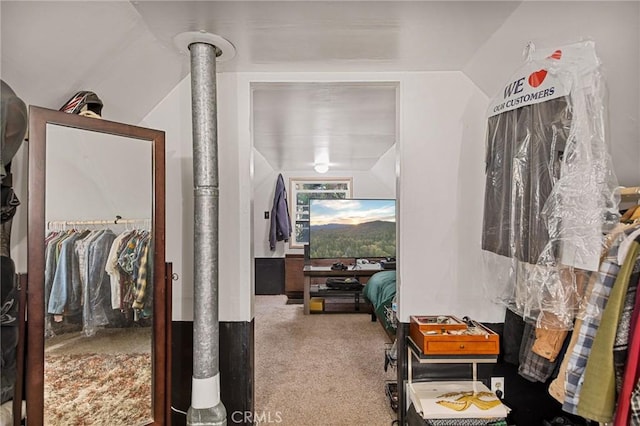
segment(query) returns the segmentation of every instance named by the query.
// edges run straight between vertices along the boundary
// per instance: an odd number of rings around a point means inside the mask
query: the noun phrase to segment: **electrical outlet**
[[[491,390],[502,400],[505,396],[504,377],[491,377]]]

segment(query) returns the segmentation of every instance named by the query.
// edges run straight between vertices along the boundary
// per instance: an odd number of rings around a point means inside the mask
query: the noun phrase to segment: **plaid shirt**
[[[147,287],[149,260],[149,247],[151,244],[149,237],[145,241],[140,261],[140,265],[134,289],[135,299],[132,305],[133,309],[142,309],[145,305],[145,299]]]
[[[599,274],[592,291],[581,327],[578,331],[578,338],[567,364],[565,387],[566,394],[562,409],[567,412],[577,414],[579,396],[584,379],[584,374],[587,362],[606,302],[619,272],[621,266],[617,264],[617,256],[620,243],[634,229],[627,229],[616,238],[599,268]]]

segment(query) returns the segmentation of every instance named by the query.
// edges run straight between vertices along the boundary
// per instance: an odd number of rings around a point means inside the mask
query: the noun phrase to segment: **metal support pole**
[[[187,425],[226,425],[226,410],[220,399],[219,360],[218,271],[218,215],[219,191],[217,145],[216,76],[216,47],[208,43],[197,42],[190,44],[193,139],[194,207],[195,212],[194,231],[194,314],[192,400],[187,416]]]

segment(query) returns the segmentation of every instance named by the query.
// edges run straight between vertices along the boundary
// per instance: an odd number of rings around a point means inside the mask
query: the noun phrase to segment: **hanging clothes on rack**
[[[486,173],[482,245],[484,251],[499,256],[487,256],[492,284],[501,293],[489,295],[540,328],[570,330],[584,295],[575,285],[573,270],[598,271],[603,236],[619,219],[615,197],[617,185],[604,135],[605,96],[599,61],[593,42],[581,42],[542,52],[534,52],[507,83],[501,93],[492,100],[488,114]]]
[[[563,404],[563,411],[598,420],[594,417],[611,419],[618,389],[616,382],[616,371],[625,368],[621,364],[627,364],[627,351],[622,351],[629,336],[630,321],[626,327],[622,311],[631,300],[625,302],[632,297],[635,305],[636,289],[640,271],[637,255],[623,263],[619,262],[619,255],[629,238],[634,239],[640,228],[639,224],[620,224],[607,240],[610,244],[607,255],[602,261],[599,272],[594,274],[588,292],[588,301],[583,312],[577,318],[572,341],[568,348],[560,369],[563,376],[556,379],[550,386],[550,393]],[[592,408],[584,409],[589,402],[593,402],[594,398],[599,399]]]
[[[610,422],[613,418],[616,399],[616,386],[614,352],[615,339],[630,281],[633,275],[634,270],[639,271],[638,255],[640,251],[640,243],[636,240],[630,247],[606,302],[599,327],[595,336],[585,369],[582,388],[576,412],[582,417],[601,422]],[[634,286],[637,285],[638,276],[636,273]]]
[[[488,118],[488,129],[489,135],[486,156],[486,185],[482,248],[507,257],[512,257],[535,265],[550,239],[548,230],[541,218],[544,206],[554,185],[560,177],[560,164],[571,126],[572,114],[568,99],[564,97],[525,106]]]
[[[128,240],[132,238],[136,231],[125,231],[117,236],[112,245],[109,253],[105,270],[110,278],[111,300],[111,305],[113,309],[120,309],[124,308],[122,301],[122,295],[121,286],[122,278],[118,262],[119,254],[127,244]]]
[[[54,231],[47,235],[45,239],[46,248],[45,249],[45,277],[44,281],[45,315],[45,337],[52,337],[54,333],[52,325],[52,315],[48,313],[48,308],[50,301],[55,276],[57,271],[59,252],[59,243],[63,241],[72,234],[73,231]],[[55,292],[58,294],[59,290]]]
[[[80,232],[73,230],[68,232],[66,237],[62,238],[56,245],[59,249],[51,288],[51,292],[47,306],[49,314],[57,315],[61,315],[66,312],[69,315],[75,315],[80,313],[82,292],[79,271],[79,267],[75,253],[75,242],[87,236],[90,231],[84,231]]]
[[[117,252],[116,266],[119,270],[120,284],[120,306],[131,307],[139,310],[151,307],[146,301],[146,296],[152,292],[146,287],[149,280],[148,274],[150,270],[148,267],[149,263],[151,236],[148,231],[134,231],[126,241],[121,250]]]
[[[83,331],[88,336],[94,335],[97,328],[109,324],[112,318],[111,311],[106,306],[106,302],[111,300],[110,293],[110,281],[105,269],[108,254],[112,243],[116,236],[114,232],[108,229],[106,230],[97,231],[95,237],[91,239],[81,248],[85,250],[84,255],[79,255],[80,263],[81,279],[83,283]]]
[[[83,332],[88,336],[94,335],[98,328],[108,325],[122,326],[132,319],[151,318],[152,312],[150,277],[149,261],[151,254],[149,244],[151,240],[151,232],[143,229],[125,230],[118,235],[110,228],[78,230],[77,225],[123,225],[139,222],[135,220],[121,221],[51,222],[48,226],[57,227],[75,226],[71,229],[56,230],[49,233],[46,238],[45,308],[47,337],[53,335],[52,321],[59,322],[77,315],[81,319]]]
[[[134,291],[134,300],[132,307],[136,309],[143,309],[146,304],[147,296],[149,293],[147,287],[151,281],[149,278],[149,272],[151,271],[149,257],[150,238],[147,238],[144,242],[144,246],[141,252],[139,265],[135,282]]]

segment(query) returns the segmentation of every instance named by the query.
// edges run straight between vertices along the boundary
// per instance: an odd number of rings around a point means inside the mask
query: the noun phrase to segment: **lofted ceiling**
[[[78,90],[93,90],[104,101],[104,118],[138,124],[189,72],[188,54],[175,41],[176,35],[188,31],[205,31],[223,36],[236,47],[236,56],[218,64],[218,72],[357,72],[462,71],[490,96],[498,90],[498,86],[522,61],[521,52],[526,40],[545,37],[553,43],[571,41],[597,16],[639,21],[638,9],[614,2],[456,1],[145,1],[22,1],[0,0],[0,75],[26,103],[57,109]],[[331,164],[340,159],[339,169],[367,170],[377,155],[394,144],[396,115],[394,87],[375,85],[273,83],[254,87],[254,146],[275,169],[301,170],[317,161],[317,152],[327,151]],[[637,56],[637,33],[609,37],[612,43],[635,43]],[[545,13],[538,5],[548,8],[563,3],[560,13]],[[602,27],[590,26],[588,35],[599,36]],[[584,10],[579,19],[567,20],[565,16]],[[620,28],[634,28],[631,21]]]
[[[396,85],[392,83],[255,83],[252,87],[253,119],[252,132],[255,147],[276,170],[309,170],[316,165],[326,165],[333,171],[369,171],[377,162],[396,143]]]

